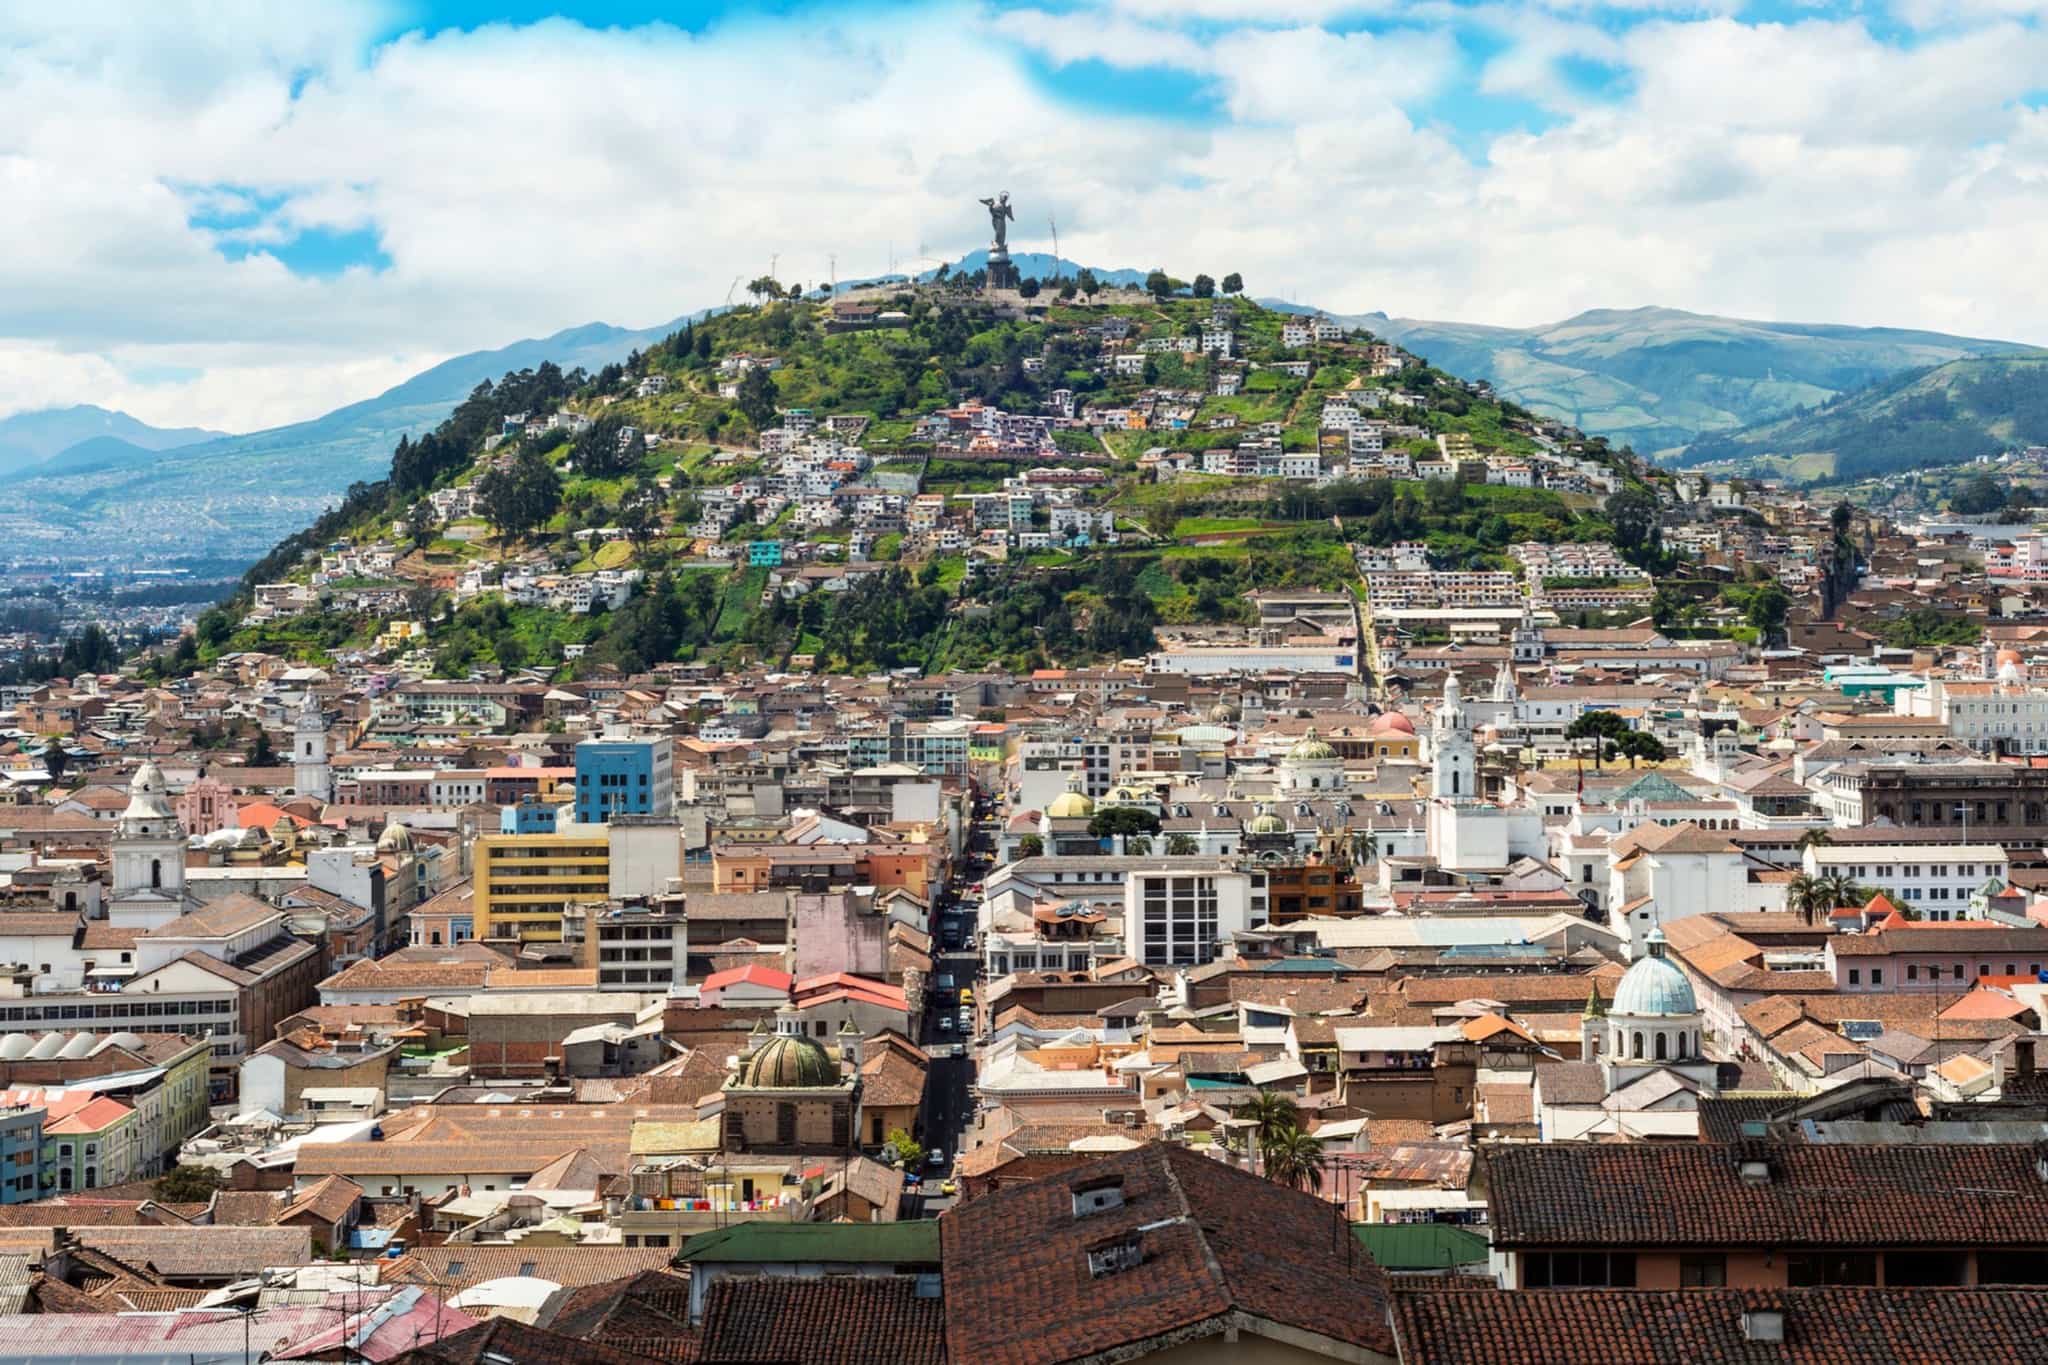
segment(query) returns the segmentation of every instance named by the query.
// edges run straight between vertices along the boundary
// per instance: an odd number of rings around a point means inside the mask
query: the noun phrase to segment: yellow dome
[[[1095,802],[1081,791],[1077,783],[1070,783],[1068,791],[1057,797],[1047,806],[1046,814],[1054,819],[1085,818],[1092,816],[1095,811]]]

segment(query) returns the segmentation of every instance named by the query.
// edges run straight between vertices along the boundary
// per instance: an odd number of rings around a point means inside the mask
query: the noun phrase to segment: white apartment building
[[[1966,918],[1970,898],[1989,880],[2008,876],[2009,864],[2005,850],[1989,844],[1904,844],[1900,845],[1810,846],[1805,852],[1802,866],[1809,875],[1842,875],[1860,885],[1882,891],[1895,902],[1935,922]]]
[[[1245,872],[1207,867],[1176,867],[1152,864],[1134,867],[1125,878],[1125,935],[1132,957],[1149,966],[1195,966],[1213,961],[1232,934],[1253,927],[1250,880]]]

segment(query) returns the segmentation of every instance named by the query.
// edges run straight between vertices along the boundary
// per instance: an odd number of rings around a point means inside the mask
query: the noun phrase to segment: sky
[[[0,414],[91,401],[156,423],[247,430],[313,416],[372,394],[447,356],[598,320],[644,328],[711,304],[772,266],[786,284],[921,268],[987,244],[982,197],[1007,188],[1017,208],[1012,249],[1049,250],[1097,266],[1242,273],[1248,292],[1352,311],[1522,327],[1593,308],[1659,305],[1764,319],[1919,327],[2048,345],[2048,0],[1048,0],[1020,5],[321,0],[66,6],[0,1]]]

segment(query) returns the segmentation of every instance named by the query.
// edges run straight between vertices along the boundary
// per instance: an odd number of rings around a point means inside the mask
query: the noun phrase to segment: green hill
[[[1761,471],[1811,478],[1829,475],[1838,480],[1857,479],[1968,460],[2016,446],[2048,444],[2048,350],[2004,357],[1963,359],[1910,372],[1833,399],[1810,410],[1695,441],[1683,452],[1681,463],[1734,460]]]
[[[1372,313],[1354,319],[1450,371],[1491,382],[1502,397],[1653,456],[1672,454],[1709,433],[1748,426],[1820,404],[1899,373],[1970,356],[2021,353],[2028,347],[1915,330],[1763,322],[1702,315],[1666,308],[1590,311],[1556,324],[1520,329],[1398,319]]]
[[[1156,647],[1156,627],[1197,621],[1251,622],[1250,588],[1353,588],[1352,544],[1427,539],[1445,565],[1501,568],[1514,541],[1605,538],[1611,531],[1591,495],[1491,485],[1377,479],[1327,485],[1195,475],[1156,483],[1139,475],[1145,453],[1238,445],[1267,423],[1287,450],[1315,450],[1326,397],[1373,389],[1416,430],[1395,443],[1420,455],[1443,433],[1467,433],[1479,448],[1534,454],[1533,417],[1434,367],[1374,375],[1364,332],[1302,351],[1280,346],[1283,313],[1234,300],[1242,392],[1216,394],[1219,358],[1149,351],[1141,374],[1109,365],[1099,330],[1126,327],[1134,344],[1200,336],[1208,300],[1045,300],[1026,315],[999,312],[977,293],[930,286],[879,300],[907,316],[902,327],[836,331],[824,304],[785,300],[731,310],[648,344],[631,363],[588,376],[543,364],[479,387],[426,435],[400,438],[386,479],[353,487],[343,504],[279,546],[251,570],[237,599],[207,614],[171,666],[185,669],[227,650],[264,649],[320,660],[367,647],[389,617],[332,606],[296,619],[242,624],[253,584],[310,576],[320,551],[338,541],[392,544],[405,551],[389,585],[405,590],[405,615],[427,621],[437,674],[458,677],[494,666],[576,674],[608,663],[630,672],[669,658],[786,661],[801,654],[832,670],[1064,665],[1129,657]],[[900,534],[880,537],[868,559],[885,564],[840,591],[769,592],[769,569],[746,566],[745,541],[794,539],[788,510],[767,526],[743,519],[708,546],[696,530],[709,491],[762,472],[758,436],[790,409],[867,421],[858,444],[874,463],[861,484],[945,494],[993,492],[1028,464],[937,447],[917,438],[919,416],[975,400],[1021,414],[1042,413],[1056,389],[1113,409],[1165,390],[1180,396],[1150,429],[1056,432],[1064,458],[1104,472],[1088,497],[1114,513],[1120,542],[977,558],[955,551],[905,562]],[[646,579],[624,607],[585,615],[510,602],[494,591],[456,605],[447,590],[465,569],[518,562],[547,572],[637,568]],[[595,424],[575,439],[555,430],[497,439],[508,415],[576,410]],[[433,492],[473,484],[482,513],[451,527],[417,514]],[[816,533],[820,563],[846,560],[847,527]],[[1596,439],[1581,452],[1641,477]],[[728,364],[741,355],[776,358],[773,371]],[[587,534],[610,527],[627,533],[608,544]],[[1278,368],[1280,361],[1310,361],[1305,375]]]

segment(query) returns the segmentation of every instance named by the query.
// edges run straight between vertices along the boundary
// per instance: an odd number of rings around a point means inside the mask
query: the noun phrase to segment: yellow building
[[[610,862],[607,829],[602,826],[570,826],[554,833],[485,835],[476,840],[474,855],[474,932],[478,938],[513,937],[526,941],[561,942],[564,913],[570,907],[608,899]]]

